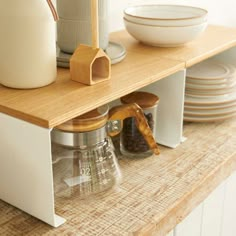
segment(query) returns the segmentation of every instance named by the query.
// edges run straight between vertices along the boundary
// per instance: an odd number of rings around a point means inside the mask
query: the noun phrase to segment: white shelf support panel
[[[174,74],[149,85],[144,88],[140,89],[140,90],[149,92],[157,95],[160,99],[158,107],[157,122],[156,139],[158,143],[169,147],[174,148],[186,139],[182,136],[183,134],[183,114],[184,104],[185,82],[185,78],[186,70],[182,70]]]
[[[51,146],[50,129],[43,128],[15,118],[2,113],[0,113],[0,195],[0,199],[8,203],[55,227],[59,226],[65,222],[65,220],[55,214],[54,203],[53,174],[52,169]]]

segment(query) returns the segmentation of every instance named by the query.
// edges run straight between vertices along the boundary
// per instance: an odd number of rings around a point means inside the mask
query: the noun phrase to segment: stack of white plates
[[[192,67],[187,70],[186,83],[185,95],[184,118],[185,121],[200,122],[214,121],[223,120],[231,117],[236,115],[236,66],[231,64],[219,62],[211,59],[198,64]]]
[[[111,60],[111,64],[115,64],[118,63],[123,60],[126,56],[126,50],[124,46],[118,43],[110,41],[106,49],[105,48],[105,53],[108,55]],[[69,68],[69,62],[72,55],[73,54],[66,53],[60,50],[58,46],[57,48],[57,66],[60,67]]]

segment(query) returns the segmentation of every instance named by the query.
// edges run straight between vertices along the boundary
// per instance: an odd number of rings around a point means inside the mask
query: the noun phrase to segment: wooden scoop
[[[71,79],[75,81],[83,83],[88,85],[92,85],[102,81],[110,79],[111,75],[111,62],[109,57],[105,54],[103,50],[99,48],[98,29],[98,0],[91,0],[91,22],[92,28],[91,26],[92,36],[92,47],[85,45],[80,45],[75,51],[70,60],[70,67]]]

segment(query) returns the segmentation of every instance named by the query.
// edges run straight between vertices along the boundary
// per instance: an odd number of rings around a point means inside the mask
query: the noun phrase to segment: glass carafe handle
[[[157,156],[160,152],[158,146],[154,138],[151,130],[149,126],[142,110],[136,103],[131,103],[133,104],[129,104],[117,106],[110,109],[109,114],[109,122],[113,122],[117,120],[122,122],[121,123],[121,127],[123,127],[123,120],[127,118],[131,117],[135,118],[135,123],[137,127],[143,136],[150,148]],[[113,130],[109,132],[109,136],[114,136],[118,134],[122,130],[116,129],[118,130]]]

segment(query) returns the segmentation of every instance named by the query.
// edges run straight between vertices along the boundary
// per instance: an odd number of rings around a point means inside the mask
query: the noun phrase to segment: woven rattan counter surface
[[[122,159],[120,162],[123,174],[123,182],[118,189],[113,190],[103,195],[87,200],[79,200],[75,198],[69,200],[56,198],[56,212],[67,219],[66,223],[58,228],[54,228],[5,203],[0,200],[0,235],[22,236],[47,235],[55,235],[88,236],[99,235],[104,236],[149,235],[153,232],[157,232],[157,235],[164,235],[185,217],[189,213],[220,183],[235,170],[236,164],[236,117],[223,122],[209,123],[186,123],[184,126],[184,134],[189,139],[175,149],[161,147],[161,156],[137,160]]]

